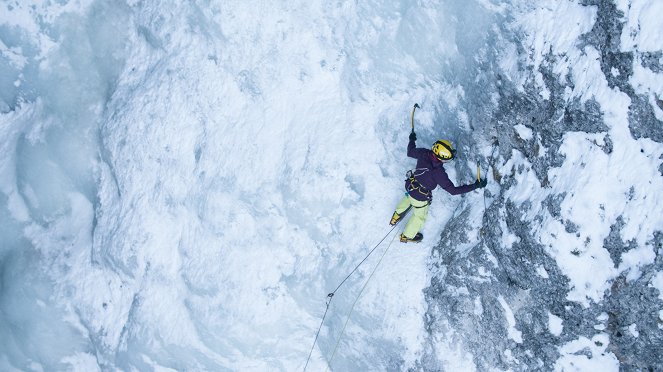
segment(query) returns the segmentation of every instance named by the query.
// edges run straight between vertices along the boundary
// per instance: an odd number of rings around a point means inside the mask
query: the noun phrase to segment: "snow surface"
[[[531,140],[533,137],[533,131],[525,126],[521,124],[519,124],[514,127],[519,137],[524,140]]]
[[[626,24],[621,36],[621,44],[622,50],[636,50],[644,52],[656,52],[661,50],[661,35],[663,35],[663,24],[660,20],[660,17],[663,13],[663,3],[659,1],[637,0],[619,0],[615,3],[621,11],[625,14]]]
[[[655,276],[651,279],[650,286],[657,289],[658,291],[658,295],[659,299],[663,300],[663,272],[657,272]]]
[[[513,340],[517,343],[523,343],[522,337],[522,333],[515,327],[516,323],[514,315],[512,310],[506,301],[502,296],[498,296],[498,300],[503,309],[504,309],[506,320],[508,327],[507,333],[509,338]]]
[[[595,370],[599,365],[602,371],[619,371],[619,364],[617,359],[613,353],[606,351],[609,341],[607,334],[600,333],[589,339],[585,337],[581,337],[568,343],[560,350],[562,356],[554,366],[556,371],[582,371]]]
[[[552,334],[556,336],[560,336],[562,334],[563,328],[563,319],[551,313],[548,313],[549,318],[548,323],[549,329]]]
[[[663,147],[648,138],[635,139],[628,130],[629,96],[609,86],[599,64],[600,51],[579,41],[596,23],[596,7],[566,1],[513,2],[512,7],[493,1],[370,2],[151,2],[55,1],[27,0],[3,3],[0,15],[0,275],[0,370],[302,370],[325,308],[325,297],[386,234],[387,241],[334,296],[308,368],[314,370],[404,370],[417,367],[429,336],[444,370],[476,370],[471,352],[455,342],[453,328],[445,337],[427,332],[424,290],[430,283],[429,253],[460,202],[474,206],[467,220],[473,234],[463,251],[477,243],[485,200],[477,191],[461,199],[437,190],[421,245],[393,244],[357,303],[333,361],[328,361],[355,298],[392,238],[387,222],[402,193],[403,172],[413,164],[404,156],[412,104],[418,101],[417,128],[420,146],[447,137],[466,153],[490,154],[488,139],[470,140],[472,126],[460,105],[467,90],[449,81],[476,73],[464,69],[495,18],[514,9],[512,27],[522,34],[526,53],[509,43],[496,64],[521,91],[533,72],[540,97],[551,98],[540,68],[550,54],[557,56],[553,73],[574,80],[564,99],[599,102],[614,150],[607,155],[605,134],[566,132],[559,150],[564,162],[547,174],[551,187],[542,188],[530,161],[516,149],[492,170],[514,177],[515,184],[502,195],[526,210],[527,218],[545,214],[543,202],[550,195],[567,193],[560,205],[561,218],[578,226],[574,233],[552,216],[540,222],[536,234],[569,282],[568,299],[587,308],[600,301],[620,273],[635,281],[656,256],[649,239],[663,224],[663,177],[658,173]],[[663,44],[662,1],[621,0],[616,3],[626,16],[620,44],[623,51],[656,52]],[[556,370],[619,370],[619,362],[609,348],[608,335],[599,329],[592,337],[576,336],[559,349]],[[663,75],[635,62],[630,82],[638,94],[647,96],[657,118],[662,121]],[[637,243],[616,265],[603,244],[618,216],[624,219],[620,239]],[[474,158],[464,154],[448,172],[456,184],[473,182]],[[509,338],[518,344],[524,341],[511,305],[499,295]],[[537,139],[532,130],[522,123],[513,129],[523,141]],[[549,332],[560,337],[563,320],[549,313]],[[501,244],[509,248],[521,240],[504,226]],[[483,314],[483,304],[475,298],[472,311]],[[661,294],[661,273],[650,282]]]

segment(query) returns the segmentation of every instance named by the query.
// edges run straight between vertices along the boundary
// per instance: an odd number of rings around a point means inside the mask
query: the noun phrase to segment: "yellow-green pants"
[[[429,207],[429,201],[420,201],[413,198],[408,194],[406,194],[401,201],[397,204],[395,212],[401,215],[408,207],[412,206],[412,213],[404,229],[403,233],[407,238],[412,239],[424,226]]]

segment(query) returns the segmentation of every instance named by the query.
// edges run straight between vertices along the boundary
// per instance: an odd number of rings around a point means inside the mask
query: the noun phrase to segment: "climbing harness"
[[[386,239],[395,229],[400,221],[400,219],[387,233],[369,252],[341,282],[334,290],[327,295],[326,308],[322,318],[313,343],[303,370],[305,372],[309,362],[314,348],[320,333],[323,324],[327,314],[334,295],[341,287],[354,273]],[[382,260],[382,259],[391,245],[391,242],[380,259],[380,260],[366,282],[364,286],[365,287]],[[409,208],[401,215],[404,216],[411,210]],[[328,362],[328,366],[330,362],[333,357]],[[334,352],[335,354],[336,348],[335,346]],[[359,296],[355,302],[358,300]],[[346,324],[347,326],[347,319]]]
[[[416,177],[419,177],[431,169],[428,168],[416,168],[418,169],[409,170],[406,174],[407,180],[409,180],[409,183],[406,189],[408,193],[417,192],[425,197],[430,201],[432,198],[432,193],[418,181]]]

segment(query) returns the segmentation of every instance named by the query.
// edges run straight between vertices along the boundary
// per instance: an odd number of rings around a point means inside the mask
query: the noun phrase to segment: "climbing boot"
[[[397,224],[409,210],[410,210],[411,206],[404,211],[400,214],[394,212],[390,221],[390,225],[393,226]]]
[[[403,215],[401,214],[400,216],[398,213],[394,212],[392,216],[389,224],[392,226],[396,225],[402,218]]]
[[[403,234],[400,235],[400,240],[402,243],[406,243],[411,242],[418,243],[422,241],[423,240],[423,236],[421,233],[417,233],[413,238],[409,238],[407,237]]]

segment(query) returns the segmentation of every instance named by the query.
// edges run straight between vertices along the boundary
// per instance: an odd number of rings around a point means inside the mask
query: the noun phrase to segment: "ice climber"
[[[449,178],[444,168],[444,163],[454,160],[456,152],[448,140],[437,140],[431,149],[416,147],[416,135],[414,131],[410,133],[406,156],[417,159],[416,169],[408,171],[405,186],[406,191],[405,195],[397,205],[390,222],[393,227],[400,220],[411,207],[413,212],[407,223],[403,232],[400,236],[400,241],[405,243],[410,242],[420,242],[424,237],[419,231],[423,228],[432,199],[432,192],[438,185],[453,195],[463,194],[486,186],[487,181],[483,179],[472,184],[460,186],[455,186]]]

